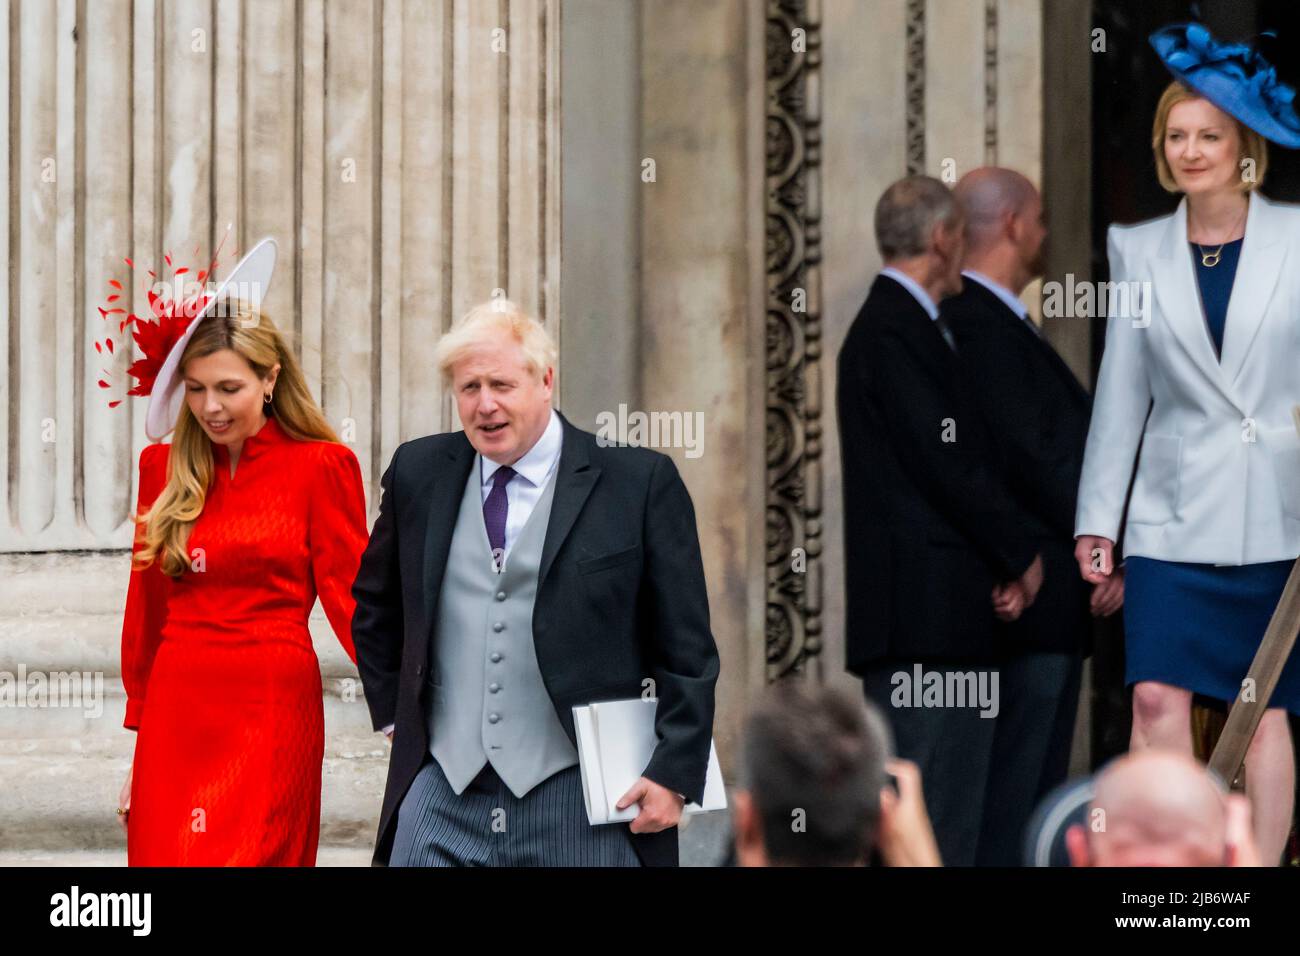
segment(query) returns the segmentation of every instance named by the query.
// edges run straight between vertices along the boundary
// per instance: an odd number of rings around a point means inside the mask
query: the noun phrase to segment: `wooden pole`
[[[1300,632],[1300,560],[1296,561],[1241,690],[1236,697],[1208,765],[1230,786],[1234,783],[1244,762],[1249,745],[1267,707]],[[1297,431],[1300,434],[1300,405],[1292,409]]]

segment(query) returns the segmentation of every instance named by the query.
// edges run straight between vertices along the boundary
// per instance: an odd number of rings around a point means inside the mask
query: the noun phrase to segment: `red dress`
[[[131,572],[122,637],[122,672],[127,698],[125,727],[137,730],[128,833],[128,865],[315,865],[318,840],[324,740],[321,678],[307,623],[318,593],[335,634],[355,663],[350,627],[354,608],[351,588],[367,538],[363,485],[357,459],[348,447],[327,441],[295,441],[272,418],[244,443],[233,479],[226,448],[213,444],[214,478],[187,544],[193,567],[176,580],[163,574],[158,563]],[[146,511],[165,485],[170,445],[150,445],[140,458],[139,508]],[[140,549],[143,525],[139,525],[135,548]]]

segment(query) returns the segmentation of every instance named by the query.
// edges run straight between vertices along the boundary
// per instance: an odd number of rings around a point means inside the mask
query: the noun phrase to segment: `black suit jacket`
[[[1074,525],[1078,488],[1090,417],[1091,398],[1055,350],[993,292],[977,281],[965,279],[962,293],[943,302],[941,310],[957,338],[962,360],[980,384],[976,394],[1008,466],[1007,473],[1017,499],[1033,520],[1029,526],[1044,560],[1045,578],[1036,601],[1016,622],[1002,625],[1010,642],[1027,649],[1089,652],[1091,641],[1091,618],[1088,610],[1089,588],[1079,575],[1074,555]]]
[[[601,447],[593,435],[576,428],[562,417],[563,439],[550,518],[543,546],[533,617],[533,636],[541,674],[565,732],[574,741],[572,706],[642,695],[646,678],[653,679],[658,701],[655,728],[660,741],[643,775],[697,802],[702,799],[711,739],[719,661],[710,628],[705,583],[692,501],[670,457],[637,447]],[[399,806],[427,753],[425,672],[437,617],[437,604],[457,514],[476,454],[464,431],[417,439],[400,445],[383,477],[380,509],[353,588],[356,605],[352,628],[358,665],[374,727],[396,726],[374,857],[376,864],[387,864]],[[673,828],[653,834],[633,834],[634,845],[645,865],[677,865],[677,830]]]
[[[879,276],[848,333],[839,355],[837,398],[843,472],[847,605],[847,665],[860,676],[874,664],[903,659],[988,661],[1000,654],[991,595],[994,585],[1022,575],[1037,553],[1006,482],[1001,461],[960,363],[929,316],[904,287],[887,276]]]

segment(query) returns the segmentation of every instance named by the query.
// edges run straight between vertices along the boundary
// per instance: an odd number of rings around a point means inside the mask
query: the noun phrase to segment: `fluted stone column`
[[[683,449],[670,449],[695,500],[715,633],[722,661],[715,732],[722,756],[734,771],[742,719],[753,694],[765,685],[764,349],[764,5],[746,0],[719,0],[706,5],[686,0],[657,0],[641,4],[641,162],[653,160],[655,179],[639,186],[641,209],[641,408],[702,413],[705,441],[699,457],[687,458]]]
[[[147,268],[167,276],[166,252],[180,265],[204,266],[228,229],[219,278],[254,241],[272,235],[280,245],[276,275],[263,306],[294,345],[330,421],[356,452],[372,488],[399,441],[456,425],[431,362],[436,339],[471,304],[505,294],[540,314],[559,335],[559,0],[96,0],[6,0],[0,7],[1,152],[12,186],[0,196],[0,251],[9,253],[10,277],[0,285],[0,401],[0,552],[126,547],[145,403],[133,399],[110,411],[107,401],[124,397],[133,350],[128,336],[98,314],[115,278],[126,287],[117,306],[140,313]],[[112,335],[114,354],[92,349]]]

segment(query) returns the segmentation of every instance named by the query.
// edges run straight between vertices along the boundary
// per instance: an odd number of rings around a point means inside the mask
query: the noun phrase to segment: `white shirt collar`
[[[902,285],[916,300],[933,320],[939,317],[939,308],[923,287],[905,273],[893,267],[885,267],[880,274],[887,276]]]
[[[1021,299],[1004,286],[985,275],[973,269],[963,269],[962,275],[982,285],[996,296],[1022,320],[1028,320],[1028,309]]]
[[[563,441],[562,424],[556,412],[552,409],[547,427],[533,447],[511,466],[516,473],[537,487],[541,487],[552,472],[560,456]],[[481,481],[484,486],[490,484],[492,477],[501,466],[479,454],[479,458]]]

